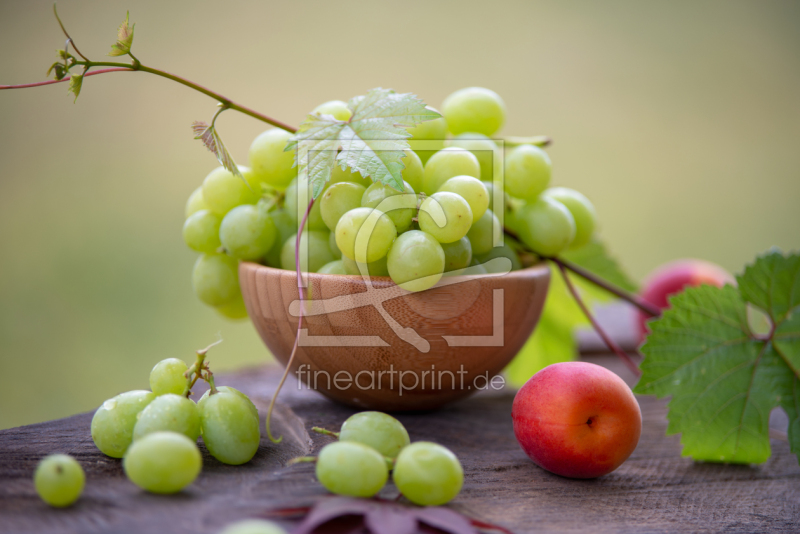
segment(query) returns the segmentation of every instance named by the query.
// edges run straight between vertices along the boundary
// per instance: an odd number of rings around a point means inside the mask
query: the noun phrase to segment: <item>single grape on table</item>
[[[139,487],[153,493],[169,494],[176,493],[193,482],[202,471],[202,457],[195,442],[182,434],[168,431],[162,431],[149,434],[133,443],[125,455],[123,462],[124,471],[130,480]]]
[[[85,483],[85,476],[82,466],[72,457],[65,454],[52,454],[41,460],[34,473],[34,484],[37,492],[43,501],[54,507],[65,507],[71,505],[81,496]]]
[[[413,503],[424,506],[437,506],[447,503],[457,496],[463,486],[464,476],[463,469],[457,457],[448,449],[440,445],[429,442],[415,442],[402,450],[396,460],[392,476],[395,484],[400,492]]]
[[[355,441],[338,441],[324,446],[318,456],[316,463],[316,477],[325,488],[334,494],[356,497],[372,497],[380,491],[388,480],[388,470],[386,462],[383,456],[373,448]]]
[[[390,415],[381,412],[367,411],[352,415],[342,424],[339,435],[339,441],[354,441],[371,447],[384,456],[390,458],[396,458],[400,451],[410,443],[409,435],[402,423]]]

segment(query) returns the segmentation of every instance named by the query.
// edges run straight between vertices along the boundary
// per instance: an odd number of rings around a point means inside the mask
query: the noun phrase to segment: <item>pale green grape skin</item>
[[[209,210],[222,217],[234,207],[244,204],[255,204],[258,199],[258,194],[250,188],[243,178],[234,175],[222,167],[218,167],[207,175],[203,183],[202,190],[203,198]],[[246,167],[239,167],[240,171],[244,175],[250,172]]]
[[[328,187],[325,192],[318,201],[320,205],[320,213],[323,221],[329,230],[334,231],[339,220],[346,212],[361,206],[361,199],[367,189],[361,185],[353,182],[339,182]]]
[[[393,472],[393,480],[399,491],[413,503],[424,506],[437,506],[447,503],[457,496],[463,485],[464,476],[462,467],[457,457],[449,449],[434,443],[421,441],[412,444],[402,450],[397,458]]]
[[[214,308],[222,317],[234,321],[245,319],[249,316],[243,299],[241,295],[233,301]]]
[[[406,156],[400,160],[404,163],[404,168],[401,174],[404,181],[415,191],[421,191],[423,179],[424,169],[423,164],[419,156],[412,150],[404,150]]]
[[[411,146],[424,165],[432,155],[443,148],[447,134],[447,123],[443,116],[440,118],[420,123],[415,126],[406,129],[413,136],[409,139]],[[412,141],[429,141],[424,148],[420,146],[416,146]],[[409,182],[416,191],[420,191],[422,187],[418,187],[404,175],[403,179]],[[429,110],[438,111],[434,108],[427,106]]]
[[[444,273],[445,261],[445,255],[441,245],[434,237],[424,231],[412,230],[399,235],[388,254],[387,263],[389,274],[394,282],[404,289],[415,292],[422,291],[431,287],[439,281]]]
[[[297,175],[297,167],[293,167],[294,161],[294,151],[285,152],[284,149],[292,135],[291,133],[278,128],[274,128],[266,131],[255,138],[249,149],[249,163],[256,181],[266,184],[281,191],[285,190],[288,185]]]
[[[336,227],[336,242],[343,255],[363,263],[370,263],[378,260],[386,255],[397,235],[397,231],[394,223],[385,213],[369,208],[361,207],[349,211],[342,216]]]
[[[505,212],[509,202],[509,195],[504,191],[502,191],[503,197],[500,202],[501,206],[495,206],[495,199],[494,192],[495,190],[494,183],[490,181],[482,181],[487,191],[489,199],[488,209],[490,209],[496,213],[498,213],[498,207]]]
[[[71,505],[81,496],[85,483],[85,474],[79,463],[69,455],[63,454],[53,454],[46,457],[39,462],[34,474],[34,483],[36,491],[42,500],[53,507],[65,507]]]
[[[421,203],[418,219],[420,229],[430,234],[441,243],[449,243],[457,241],[466,235],[473,223],[473,218],[471,210],[466,200],[459,195],[449,192],[436,192]],[[431,214],[438,212],[437,203],[445,215],[445,224],[441,227],[437,224]]]
[[[278,234],[274,243],[270,250],[266,256],[266,261],[269,266],[277,268],[282,268],[281,261],[281,252],[284,244],[289,237],[296,236],[298,228],[296,224],[288,213],[282,208],[270,212],[270,216],[277,230]]]
[[[335,494],[354,497],[372,497],[380,491],[388,480],[388,470],[386,462],[379,452],[372,448],[357,442],[347,441],[338,441],[326,445],[319,453],[316,464],[316,476],[320,483],[329,491]]]
[[[259,417],[258,410],[252,402],[249,397],[242,392],[232,387],[228,386],[217,386],[216,389],[220,392],[224,392],[233,394],[239,397],[247,406],[249,411],[258,419]],[[198,409],[200,402],[209,397],[210,393],[210,389],[203,394],[198,402]]]
[[[447,122],[448,130],[454,135],[472,132],[479,133],[490,137],[500,130],[505,121],[506,109],[504,102],[498,94],[486,88],[474,87],[469,87],[454,92],[445,99],[442,105],[442,112]]]
[[[481,175],[479,162],[471,152],[457,147],[450,147],[439,151],[430,158],[424,167],[422,191],[428,195],[436,193],[446,181],[455,176],[467,175],[480,179]]]
[[[189,197],[186,204],[185,209],[185,218],[189,218],[193,214],[201,210],[208,209],[202,194],[202,185],[193,191]]]
[[[198,406],[201,416],[201,430],[204,442],[209,451],[217,460],[230,465],[239,465],[248,462],[257,452],[260,440],[259,417],[253,414],[252,403],[241,396],[229,391],[219,391],[218,393],[209,395],[200,399]]]
[[[319,105],[312,111],[312,114],[329,115],[333,116],[337,120],[346,122],[349,121],[352,116],[352,112],[347,105],[347,103],[339,100],[332,100]]]
[[[284,210],[289,216],[294,224],[299,227],[306,212],[309,203],[312,197],[312,190],[306,179],[291,181],[285,192]],[[328,229],[321,215],[321,211],[319,199],[317,199],[311,209],[308,216],[304,229],[316,230],[323,231]]]
[[[247,519],[227,525],[219,534],[287,534],[286,530],[273,522],[259,519]]]
[[[549,197],[564,204],[573,216],[575,222],[576,230],[575,236],[569,248],[578,248],[586,244],[590,241],[596,226],[597,217],[595,209],[590,200],[578,191],[572,189],[561,187],[557,187],[546,190],[543,194]]]
[[[369,178],[365,178],[358,172],[353,173],[351,167],[347,167],[343,170],[337,162],[332,171],[330,180],[328,185],[343,182],[349,182],[356,183],[365,187],[369,187],[373,183]]]
[[[234,258],[247,261],[257,260],[265,256],[278,236],[278,231],[273,220],[262,206],[242,205],[234,208],[226,214],[221,223],[219,230],[219,238],[228,255]]]
[[[555,256],[564,250],[570,245],[574,238],[576,230],[575,222],[569,210],[561,203],[543,195],[534,203],[524,205],[517,214],[520,239],[538,255],[549,256]]]
[[[335,238],[335,231],[331,231],[329,235],[329,239],[328,241],[330,250],[333,255],[335,259],[342,259],[342,255],[341,251],[336,243]]]
[[[238,278],[238,260],[224,254],[202,254],[195,263],[192,275],[193,287],[198,298],[207,305],[214,307],[220,306],[231,302],[241,295]]]
[[[346,274],[351,275],[362,275],[362,270],[366,269],[367,274],[371,277],[384,277],[389,276],[387,264],[387,255],[374,262],[364,264],[343,256],[341,260]]]
[[[448,146],[463,148],[473,153],[479,161],[481,172],[480,172],[482,180],[491,182],[494,175],[494,168],[499,162],[495,160],[495,156],[500,159],[500,153],[497,149],[497,144],[492,140],[483,134],[472,132],[467,132],[456,136],[447,143]]]
[[[220,226],[222,219],[220,216],[206,209],[202,209],[194,213],[187,218],[183,226],[183,237],[186,244],[193,250],[205,253],[213,253],[221,246],[220,237]]]
[[[348,274],[345,270],[342,260],[336,260],[326,264],[318,270],[318,274],[330,274],[343,275]]]
[[[469,176],[457,176],[447,180],[440,188],[439,191],[451,192],[459,195],[466,200],[471,209],[474,221],[479,220],[490,207],[489,202],[489,195],[484,183],[476,178]]]
[[[91,436],[98,449],[108,456],[121,459],[133,440],[133,430],[136,423],[138,414],[151,402],[157,397],[154,393],[142,390],[136,390],[123,393],[105,401],[95,413],[91,423]]]
[[[445,255],[445,265],[444,269],[445,273],[465,268],[470,265],[472,258],[472,246],[469,239],[466,236],[457,241],[450,243],[441,244],[443,250]]]
[[[146,406],[138,415],[133,432],[133,438],[134,442],[151,433],[158,431],[168,431],[177,432],[195,440],[200,436],[200,416],[199,411],[194,401],[183,396],[169,393],[159,396]]]
[[[400,192],[392,187],[376,182],[366,189],[360,201],[360,206],[371,208],[377,208],[384,212],[394,223],[398,234],[408,229],[411,225],[416,211],[417,197],[414,190],[409,183],[404,181],[404,191]]]
[[[301,235],[300,252],[300,267],[303,272],[316,272],[326,264],[336,260],[328,245],[328,232],[314,231],[306,231]],[[295,259],[296,235],[288,238],[284,244],[281,254],[281,267],[286,270],[296,270]]]
[[[493,248],[487,253],[476,257],[477,261],[482,265],[486,266],[490,260],[500,257],[505,257],[509,259],[511,263],[511,270],[514,271],[522,269],[522,265],[517,254],[509,245],[504,243],[502,246]],[[486,268],[488,272],[502,272],[493,268],[493,270],[489,271],[489,267]]]
[[[187,387],[187,378],[185,374],[188,370],[188,365],[182,360],[175,358],[169,358],[161,361],[156,364],[151,371],[149,377],[149,382],[152,392],[156,395],[172,394],[181,395],[184,393]]]
[[[367,411],[352,415],[341,425],[339,440],[357,442],[370,447],[374,449],[382,455],[389,458],[395,458],[404,447],[410,444],[410,439],[407,431],[400,421],[385,413],[374,411]]]
[[[176,493],[193,482],[202,470],[202,459],[201,454],[195,442],[184,435],[176,432],[162,431],[149,434],[134,442],[125,455],[123,462],[123,468],[129,480],[141,488],[152,493],[165,494]]]
[[[502,233],[502,229],[497,218],[491,210],[486,210],[484,214],[481,218],[474,222],[467,234],[472,246],[472,250],[475,255],[481,255],[490,252],[496,242],[500,240]]]
[[[551,177],[551,161],[546,152],[539,147],[532,145],[520,145],[509,152],[505,158],[504,181],[504,188],[512,196],[532,203],[548,187]]]

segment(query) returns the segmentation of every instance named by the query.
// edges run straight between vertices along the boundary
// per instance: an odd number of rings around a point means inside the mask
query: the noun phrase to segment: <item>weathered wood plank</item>
[[[665,403],[647,397],[639,398],[644,417],[643,435],[635,453],[618,471],[596,480],[583,481],[561,478],[535,467],[519,448],[513,436],[510,413],[513,391],[483,393],[430,414],[399,414],[413,440],[435,440],[451,448],[462,459],[467,477],[463,492],[451,505],[467,514],[523,532],[796,532],[800,531],[800,467],[784,441],[772,440],[773,457],[762,466],[738,466],[696,463],[681,457],[678,436],[665,437]],[[0,432],[0,533],[118,533],[122,534],[213,533],[232,520],[262,515],[275,507],[303,505],[326,494],[314,480],[312,465],[285,466],[287,459],[315,451],[331,439],[308,431],[314,425],[336,429],[353,410],[334,404],[289,382],[275,424],[284,441],[278,446],[265,439],[254,461],[238,468],[221,464],[204,452],[204,472],[195,484],[177,496],[156,496],[140,491],[125,478],[119,461],[107,458],[96,450],[88,433],[91,413]],[[84,495],[74,507],[59,511],[45,506],[37,497],[30,477],[38,460],[46,454],[59,451],[74,454],[87,471],[87,486]],[[260,368],[218,378],[218,383],[231,385],[249,393],[263,415],[278,377],[276,368]],[[605,357],[596,360],[616,369],[616,361]],[[396,492],[390,484],[385,491],[388,496]]]

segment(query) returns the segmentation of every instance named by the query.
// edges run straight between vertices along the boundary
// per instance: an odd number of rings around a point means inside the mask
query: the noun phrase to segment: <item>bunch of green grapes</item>
[[[157,363],[151,371],[149,382],[152,391],[140,390],[126,392],[105,401],[96,411],[91,422],[91,436],[98,449],[110,457],[123,459],[123,468],[129,479],[138,486],[153,493],[175,493],[194,481],[202,469],[202,457],[196,441],[200,437],[213,457],[225,464],[238,465],[248,462],[257,452],[260,441],[259,415],[257,409],[246,395],[234,388],[223,386],[216,387],[204,359],[205,352],[201,351],[195,364],[190,367],[182,359],[168,358]],[[209,382],[211,389],[196,403],[189,398],[191,385],[200,378]]]
[[[196,296],[226,317],[234,319],[247,317],[238,282],[238,261],[253,261],[278,269],[295,270],[297,262],[303,272],[376,277],[386,276],[408,291],[422,291],[435,285],[443,276],[457,274],[476,275],[503,272],[509,262],[492,262],[497,258],[508,258],[512,271],[523,267],[519,253],[527,249],[541,256],[554,256],[569,247],[580,247],[588,242],[594,231],[596,217],[593,205],[579,192],[564,188],[550,188],[551,162],[543,148],[530,144],[517,145],[503,157],[493,137],[505,123],[506,111],[502,98],[488,88],[463,88],[447,97],[441,107],[442,117],[408,129],[413,141],[425,141],[425,150],[405,150],[402,190],[363,177],[360,173],[336,165],[330,179],[309,212],[301,237],[298,258],[297,233],[311,197],[311,184],[293,168],[293,153],[283,151],[292,134],[279,129],[268,130],[257,137],[250,148],[249,167],[241,167],[241,178],[221,168],[212,171],[188,200],[183,235],[188,246],[202,254],[194,266],[192,278]],[[346,121],[352,115],[345,102],[330,101],[311,112],[330,115]],[[504,240],[504,226],[520,240]]]
[[[393,481],[400,492],[413,503],[425,506],[434,506],[447,503],[457,496],[463,485],[463,469],[457,457],[445,447],[431,442],[420,442],[410,443],[408,432],[398,420],[381,412],[368,411],[355,414],[342,424],[337,441],[324,446],[316,459],[316,475],[321,484],[332,493],[357,497],[373,497],[385,486],[391,472]]]

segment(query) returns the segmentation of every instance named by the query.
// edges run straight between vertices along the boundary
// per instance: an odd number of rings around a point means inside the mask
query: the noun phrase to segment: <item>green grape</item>
[[[502,234],[502,228],[497,218],[491,210],[487,210],[481,218],[474,222],[467,235],[472,247],[473,254],[480,255],[489,253],[494,246],[495,243],[500,241]]]
[[[463,269],[469,266],[472,259],[472,246],[469,239],[465,236],[459,240],[451,243],[446,243],[441,245],[445,255],[445,264],[444,271],[447,272]]]
[[[175,358],[168,358],[157,363],[150,372],[149,381],[151,389],[155,395],[162,395],[170,393],[180,395],[185,393],[187,386],[187,378],[185,374],[188,370],[187,364],[182,360]]]
[[[251,413],[258,419],[259,417],[258,410],[252,402],[249,397],[240,391],[232,387],[228,386],[216,386],[217,391],[222,392],[230,393],[237,396],[242,399],[244,403],[248,408]],[[201,401],[209,397],[210,393],[210,390],[205,390],[207,391],[203,394],[198,402],[198,408]]]
[[[466,200],[459,195],[449,192],[438,192],[425,199],[421,204],[418,218],[420,229],[428,233],[442,243],[450,243],[460,239],[466,235],[473,223],[473,218],[471,210]],[[444,218],[440,218],[443,212]]]
[[[202,457],[196,443],[184,435],[176,432],[162,431],[149,434],[133,443],[123,459],[123,468],[129,480],[141,488],[152,493],[165,494],[176,493],[193,482],[202,470]]]
[[[281,252],[284,244],[289,237],[296,236],[298,228],[296,224],[284,209],[280,208],[271,212],[270,215],[277,230],[278,234],[275,241],[266,256],[266,262],[269,266],[277,268],[282,268],[281,261]]]
[[[248,313],[243,299],[240,294],[239,297],[228,303],[215,307],[215,309],[221,316],[234,321],[244,319],[248,317]]]
[[[340,218],[347,212],[361,206],[361,200],[366,188],[359,184],[352,182],[340,182],[329,186],[319,201],[321,218],[327,227],[333,232]]]
[[[193,440],[197,439],[200,433],[200,414],[195,402],[181,395],[169,393],[157,397],[140,412],[133,430],[133,441],[138,440],[148,434],[158,431],[169,431],[181,433]]]
[[[334,260],[335,258],[328,245],[328,232],[314,231],[306,231],[301,235],[300,250],[300,268],[302,272],[317,272],[320,268]],[[296,270],[295,259],[296,236],[291,236],[284,244],[281,254],[281,267],[286,270]]]
[[[351,275],[363,275],[361,271],[365,270],[370,277],[384,277],[389,275],[387,264],[387,255],[374,262],[364,264],[343,256],[341,260],[346,274]]]
[[[95,413],[91,423],[91,436],[98,449],[109,457],[122,458],[133,439],[133,430],[136,423],[138,414],[151,402],[157,397],[154,393],[142,390],[134,390],[116,396],[105,401]]]
[[[349,108],[346,102],[336,100],[332,100],[319,105],[312,112],[312,114],[318,114],[322,115],[324,114],[333,116],[337,120],[346,122],[349,121],[352,116],[352,112]]]
[[[211,306],[220,306],[234,301],[240,294],[238,275],[238,261],[224,254],[202,254],[195,263],[192,275],[192,282],[196,294],[201,301]]]
[[[524,205],[517,214],[520,239],[538,255],[549,256],[555,256],[568,247],[574,239],[576,230],[575,222],[570,212],[562,203],[542,195],[535,203]]]
[[[277,229],[273,220],[263,206],[244,205],[235,207],[224,216],[219,231],[219,238],[227,253],[234,258],[248,261],[260,259],[265,256],[272,246],[278,235]]]
[[[404,150],[406,155],[402,160],[404,167],[402,174],[403,180],[415,191],[421,191],[422,187],[424,170],[423,164],[419,156],[413,150]]]
[[[409,183],[404,181],[404,191],[400,192],[392,187],[376,182],[366,189],[360,201],[361,207],[376,208],[383,212],[393,221],[398,234],[409,228],[416,211],[417,197],[414,190]]]
[[[462,148],[470,151],[475,155],[480,165],[481,173],[480,171],[481,179],[487,181],[492,181],[494,174],[494,167],[500,164],[500,154],[496,143],[485,135],[473,132],[467,132],[456,136],[446,144],[449,146]]]
[[[329,491],[335,494],[356,497],[372,497],[380,491],[388,480],[388,470],[386,462],[382,455],[374,449],[363,444],[351,441],[339,441],[327,444],[319,453],[316,464],[316,476],[320,483]]]
[[[215,394],[211,394],[200,399],[198,406],[201,416],[201,430],[204,442],[210,453],[218,460],[226,464],[238,465],[248,462],[257,452],[260,440],[259,417],[254,413],[254,408],[249,400],[241,394],[237,394],[230,391],[219,391]]]
[[[424,506],[437,506],[447,503],[457,496],[463,485],[464,476],[462,467],[457,457],[449,449],[434,443],[421,441],[412,444],[403,449],[397,458],[393,472],[393,479],[396,486],[403,495],[413,503]]]
[[[392,220],[385,214],[380,211],[369,208],[361,207],[349,211],[342,216],[336,227],[336,242],[343,255],[360,262],[369,263],[376,261],[386,255],[397,235],[397,230]]]
[[[410,141],[429,141],[423,145],[411,142],[411,146],[418,155],[423,164],[436,152],[444,148],[444,144],[447,134],[447,125],[444,117],[420,123],[413,127],[406,128],[411,135]],[[422,190],[415,183],[404,176],[404,180],[408,181],[416,191]],[[437,112],[437,110],[429,106],[427,108]]]
[[[331,252],[336,259],[341,259],[342,255],[341,251],[336,243],[335,236],[335,231],[330,231],[328,242]]]
[[[422,191],[428,195],[436,193],[446,181],[455,176],[467,175],[480,179],[480,165],[476,157],[469,151],[456,147],[450,147],[439,151],[430,158],[424,167]]]
[[[402,423],[390,415],[375,411],[365,411],[350,416],[341,426],[339,437],[339,441],[352,441],[366,445],[374,449],[382,455],[389,458],[396,458],[400,451],[410,443],[409,435]]]
[[[345,269],[342,260],[336,260],[330,262],[326,264],[317,271],[317,273],[322,274],[330,274],[343,275],[348,274]]]
[[[551,160],[545,151],[535,145],[520,145],[509,152],[505,159],[504,189],[512,196],[532,203],[548,187],[551,176]]]
[[[34,473],[34,483],[36,491],[42,500],[53,507],[65,507],[74,503],[80,496],[83,490],[85,482],[85,474],[79,463],[71,456],[64,454],[51,454],[40,461]]]
[[[352,172],[350,166],[343,170],[338,162],[337,162],[332,171],[330,180],[328,185],[343,182],[349,182],[356,183],[365,187],[365,188],[372,184],[372,182],[369,178],[365,178],[358,172]]]
[[[202,185],[194,190],[188,199],[185,208],[185,218],[187,218],[198,211],[203,210],[208,208],[203,198],[202,189]]]
[[[312,190],[306,178],[293,180],[287,188],[285,193],[284,208],[287,213],[295,225],[299,226],[306,212],[309,203],[312,197]],[[328,229],[321,215],[320,201],[316,201],[309,213],[304,229],[317,230],[323,231]]]
[[[489,195],[484,183],[476,178],[469,176],[457,176],[447,180],[440,188],[439,191],[451,192],[459,195],[466,200],[471,209],[474,221],[479,220],[484,214],[489,207]]]
[[[495,198],[494,194],[495,190],[494,183],[490,181],[482,181],[482,182],[486,188],[489,197],[489,201],[488,208],[497,213],[501,211],[506,211],[506,207],[509,203],[509,196],[506,192],[501,190],[504,195],[500,201],[500,206],[495,206]]]
[[[504,243],[502,246],[492,248],[488,253],[481,255],[476,258],[478,262],[484,266],[488,272],[498,273],[501,272],[500,268],[489,264],[490,260],[500,257],[504,257],[509,259],[511,263],[511,271],[521,270],[522,266],[517,253],[509,245]]]
[[[259,519],[247,519],[227,525],[219,534],[288,534],[283,528],[273,522]]]
[[[430,288],[440,280],[445,268],[445,255],[441,245],[432,235],[420,230],[412,230],[400,235],[396,240],[388,254],[387,265],[389,273],[393,281],[401,287],[409,291],[417,292]]]
[[[256,181],[270,186],[281,191],[285,189],[288,185],[297,175],[297,167],[293,167],[295,156],[294,151],[284,152],[287,143],[292,136],[291,132],[276,128],[265,131],[255,138],[249,149],[249,163]]]
[[[490,136],[499,131],[505,122],[506,108],[504,102],[498,94],[488,89],[477,87],[469,87],[454,92],[445,99],[442,105],[442,112],[447,122],[448,130],[454,135],[470,132],[474,132]]]
[[[206,209],[202,209],[194,213],[187,218],[183,226],[183,237],[186,244],[192,249],[199,252],[212,253],[216,251],[221,245],[220,238],[220,226],[222,219],[220,216]]]
[[[202,186],[202,192],[203,198],[210,210],[218,215],[223,216],[234,207],[244,204],[254,204],[258,199],[258,195],[246,182],[242,177],[236,176],[222,167],[218,167],[209,174],[205,179]],[[244,176],[250,173],[249,169],[240,166],[239,170]]]
[[[570,247],[575,248],[581,247],[589,242],[594,232],[597,218],[595,208],[588,198],[579,192],[572,189],[561,187],[555,187],[545,191],[543,194],[549,197],[564,204],[573,216],[575,222],[576,230],[575,236]]]

